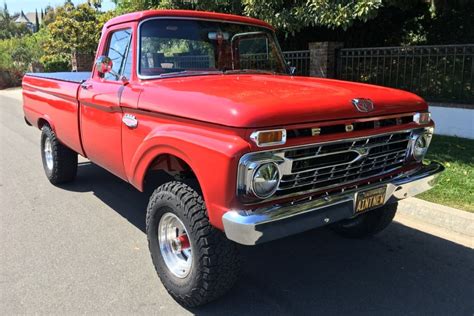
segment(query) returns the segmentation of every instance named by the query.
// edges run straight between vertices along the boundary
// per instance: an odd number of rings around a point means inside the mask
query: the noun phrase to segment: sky
[[[6,3],[8,7],[8,11],[11,13],[15,13],[20,12],[22,9],[24,13],[33,12],[37,9],[39,13],[40,10],[48,5],[54,6],[61,5],[66,1],[63,0],[0,0],[3,9],[3,3]],[[114,5],[111,0],[102,0],[102,10],[106,11],[114,8]],[[73,3],[76,4],[87,2],[87,0],[73,0]]]

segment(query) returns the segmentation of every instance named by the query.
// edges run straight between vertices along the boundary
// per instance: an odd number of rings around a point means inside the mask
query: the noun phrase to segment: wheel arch
[[[133,151],[133,153],[127,153],[124,162],[128,180],[136,188],[141,191],[145,191],[145,179],[150,170],[167,168],[174,172],[191,171],[187,175],[196,180],[195,183],[203,197],[205,201],[211,223],[217,227],[222,228],[222,213],[238,204],[236,197],[236,181],[238,161],[244,152],[248,152],[248,143],[239,134],[219,129],[206,129],[193,127],[170,125],[160,125],[145,137]],[[168,168],[169,164],[173,168]]]
[[[37,126],[39,129],[43,129],[41,128],[46,125],[49,126],[55,133],[55,128],[54,123],[53,125],[51,118],[47,115],[45,115],[38,118],[37,122]]]
[[[172,179],[181,181],[190,185],[195,189],[201,192],[202,191],[198,175],[189,162],[174,153],[164,152],[158,154],[149,162],[145,172],[139,182],[141,190],[146,191],[148,186],[151,190],[157,185],[153,185],[157,182],[163,182],[158,178],[163,178],[165,172],[170,181]]]
[[[189,156],[182,151],[174,147],[167,145],[157,145],[145,151],[141,157],[134,166],[130,181],[139,191],[144,191],[146,181],[151,172],[156,171],[162,171],[172,176],[175,174],[181,176],[188,174],[188,177],[196,179],[199,184],[199,173],[196,166],[193,165]]]

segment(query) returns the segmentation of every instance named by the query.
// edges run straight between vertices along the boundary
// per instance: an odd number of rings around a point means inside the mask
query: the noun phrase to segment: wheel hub
[[[171,247],[174,253],[177,254],[178,254],[184,250],[190,248],[190,244],[187,235],[181,235],[176,238],[171,240]]]
[[[48,169],[52,171],[54,163],[53,159],[52,146],[51,141],[49,137],[48,136],[45,140],[44,147],[44,153],[46,164]]]
[[[158,237],[161,255],[168,269],[176,276],[180,278],[186,277],[190,272],[192,264],[192,246],[189,240],[187,231],[183,223],[177,216],[172,213],[165,213],[160,220],[158,227]]]

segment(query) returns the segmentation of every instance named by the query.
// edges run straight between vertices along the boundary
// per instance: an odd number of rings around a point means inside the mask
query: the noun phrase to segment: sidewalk
[[[430,202],[415,198],[411,198],[400,201],[397,215],[395,220],[401,223],[430,233],[469,247],[474,249],[474,214],[464,211]]]

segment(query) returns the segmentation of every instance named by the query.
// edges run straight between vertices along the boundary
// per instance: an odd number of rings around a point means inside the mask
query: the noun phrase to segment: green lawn
[[[442,163],[446,169],[440,177],[440,180],[437,186],[431,190],[417,196],[419,198],[429,201],[472,212],[474,212],[474,140],[446,136],[434,135],[433,139],[426,158],[426,162],[433,161],[437,161]]]

